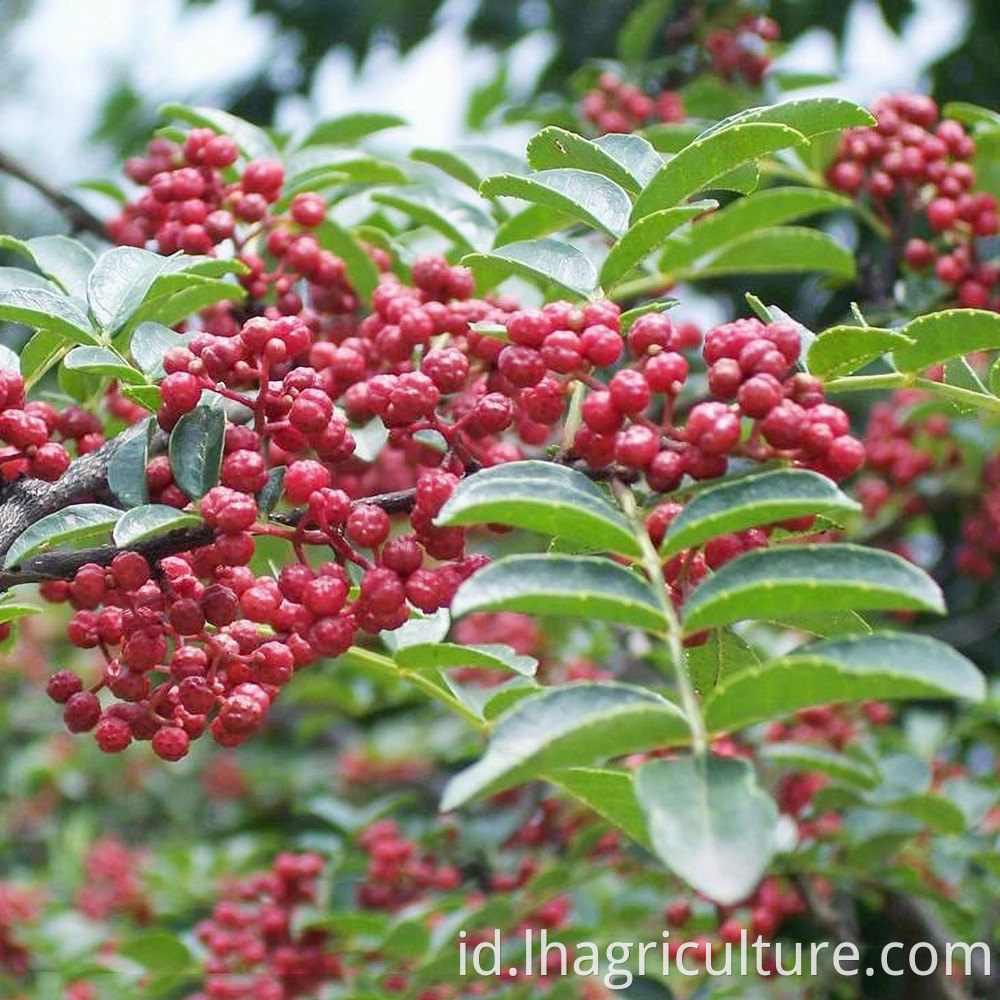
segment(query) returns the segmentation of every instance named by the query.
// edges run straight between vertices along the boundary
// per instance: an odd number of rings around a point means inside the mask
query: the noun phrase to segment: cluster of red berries
[[[26,974],[30,965],[30,952],[17,939],[18,930],[35,922],[38,915],[38,899],[34,893],[0,881],[0,974],[7,974],[14,977],[20,977]]]
[[[937,279],[953,288],[962,307],[1000,309],[1000,269],[981,258],[979,239],[996,235],[1000,229],[996,200],[990,193],[974,191],[976,176],[970,161],[975,152],[975,142],[960,122],[940,118],[937,104],[927,96],[905,93],[880,98],[871,109],[878,122],[872,128],[852,129],[842,134],[838,158],[827,171],[831,186],[852,195],[865,191],[878,215],[896,232],[910,237],[902,254],[908,266],[920,272],[933,266]]]
[[[717,400],[698,403],[690,410],[682,427],[674,423],[674,405],[688,375],[682,332],[674,329],[666,315],[651,313],[636,319],[625,340],[636,362],[619,370],[605,385],[595,380],[581,410],[583,423],[574,440],[574,449],[592,469],[615,464],[643,472],[653,492],[670,492],[679,486],[685,473],[698,481],[724,475],[729,456],[740,455],[758,460],[783,458],[841,480],[861,467],[865,453],[860,442],[850,435],[847,413],[825,402],[822,383],[809,375],[792,372],[801,348],[798,330],[788,325],[744,319],[715,328],[706,335],[703,353],[708,370],[708,387]],[[743,418],[752,422],[749,437],[744,439]]]
[[[582,99],[580,109],[583,115],[601,134],[614,133],[631,133],[651,124],[683,121],[685,115],[684,105],[679,95],[672,90],[661,90],[652,96],[644,92],[639,86],[624,81],[617,74],[607,71],[600,74],[595,88],[587,92]]]
[[[152,909],[142,878],[142,871],[146,861],[144,852],[131,849],[114,836],[106,836],[96,841],[87,851],[82,864],[84,880],[76,896],[76,909],[91,920],[104,920],[116,914],[127,915],[134,923],[145,924],[152,918]]]
[[[401,835],[398,825],[395,821],[387,819],[374,823],[362,832],[358,842],[368,859],[365,881],[358,886],[356,894],[358,905],[365,909],[396,911],[425,896],[431,890],[450,892],[458,888],[462,880],[459,870],[450,864],[438,862],[433,856],[421,853],[417,844]]]
[[[26,401],[24,380],[18,373],[4,370],[0,373],[0,474],[6,482],[26,476],[51,482],[60,478],[70,465],[71,457],[66,445],[71,443],[77,455],[87,454],[104,444],[103,425],[99,418],[74,405],[58,410],[49,403],[39,400]]]
[[[706,963],[709,955],[719,944],[739,947],[745,934],[750,944],[759,939],[772,940],[785,922],[805,912],[805,904],[797,891],[772,877],[764,880],[749,898],[736,906],[724,907],[682,897],[670,902],[664,913],[665,923],[672,932],[668,944],[669,954],[675,958],[683,946],[685,962],[691,965]],[[769,959],[773,961],[773,955],[764,954],[761,968],[767,969]]]
[[[284,166],[276,160],[254,160],[239,164],[239,148],[233,139],[206,129],[191,129],[182,145],[158,137],[149,143],[146,155],[130,159],[125,166],[129,178],[145,189],[106,225],[109,238],[120,244],[144,247],[151,243],[164,255],[180,250],[193,255],[215,255],[221,245],[230,247],[247,271],[240,279],[252,299],[260,301],[271,294],[278,314],[299,315],[305,306],[298,286],[305,281],[312,309],[328,315],[350,314],[359,306],[341,258],[321,246],[314,232],[326,220],[327,202],[315,192],[297,192],[282,212],[276,204],[282,197],[285,185]],[[370,248],[373,259],[384,268],[389,260],[381,250]]]
[[[780,28],[773,19],[763,16],[747,16],[734,28],[714,28],[705,37],[704,46],[711,58],[713,71],[725,80],[734,81],[741,78],[754,87],[759,86],[772,61],[768,46],[780,38]]]
[[[297,930],[294,917],[302,907],[317,902],[317,881],[325,865],[320,855],[282,853],[275,860],[271,870],[231,886],[214,908],[210,917],[196,928],[197,937],[207,950],[204,987],[200,992],[190,995],[186,1000],[293,1000],[315,996],[324,985],[343,977],[342,961],[329,945],[329,932],[322,929]]]

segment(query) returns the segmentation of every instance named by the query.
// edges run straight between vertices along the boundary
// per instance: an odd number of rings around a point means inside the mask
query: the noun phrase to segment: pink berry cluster
[[[214,255],[227,248],[248,270],[240,279],[254,301],[271,296],[280,315],[300,315],[304,302],[298,286],[305,281],[313,308],[327,315],[351,314],[359,304],[347,278],[343,260],[321,246],[314,231],[325,221],[328,204],[317,192],[297,192],[284,207],[278,207],[285,189],[284,165],[275,160],[240,161],[240,151],[234,139],[207,129],[191,129],[182,145],[160,137],[150,141],[146,155],[129,159],[125,172],[143,191],[106,225],[109,238],[120,244],[144,247],[151,244],[161,253],[170,254],[180,250],[191,255]],[[384,268],[389,261],[383,252],[372,248],[372,257]]]
[[[733,28],[718,27],[710,30],[704,40],[704,46],[710,56],[713,71],[725,80],[734,81],[742,78],[748,84],[755,87],[759,86],[772,61],[768,46],[780,39],[780,30],[776,21],[764,16],[748,16]]]
[[[211,916],[196,927],[197,936],[208,952],[205,964],[205,980],[202,990],[189,996],[186,1000],[297,1000],[315,996],[324,985],[341,979],[343,971],[342,961],[330,944],[328,931],[320,929],[296,930],[295,919],[301,908],[317,901],[317,881],[325,865],[320,855],[283,853],[276,858],[271,870],[232,885],[213,909]]]
[[[1000,229],[996,198],[986,192],[975,192],[976,174],[970,162],[975,152],[975,141],[960,122],[940,118],[937,105],[931,98],[917,94],[903,93],[880,98],[871,109],[878,122],[874,127],[848,130],[841,137],[838,157],[826,174],[832,187],[852,195],[866,194],[877,213],[894,232],[909,237],[902,254],[907,265],[918,272],[932,267],[939,281],[953,288],[960,305],[971,308],[1000,308],[1000,269],[981,258],[979,239],[996,235]]]
[[[31,959],[30,952],[18,939],[18,932],[35,922],[38,917],[39,900],[34,892],[20,888],[10,883],[0,881],[0,973],[16,977],[24,976],[28,971]]]
[[[724,475],[729,457],[738,455],[759,460],[783,458],[841,480],[856,472],[865,455],[861,443],[851,435],[847,413],[824,401],[823,385],[816,379],[793,369],[801,348],[799,332],[790,325],[743,319],[714,328],[706,336],[702,355],[708,368],[708,387],[715,400],[694,404],[681,427],[675,418],[675,404],[688,376],[688,361],[680,351],[685,346],[683,329],[676,330],[665,315],[653,313],[639,317],[628,331],[626,342],[634,361],[616,372],[605,385],[594,378],[581,410],[583,425],[575,436],[574,448],[592,469],[614,464],[642,472],[654,493],[676,490],[685,474],[702,481]]]
[[[105,920],[114,915],[124,915],[139,924],[148,923],[152,916],[152,907],[143,882],[142,873],[147,860],[144,852],[131,849],[116,836],[104,836],[91,845],[83,859],[83,883],[77,893],[75,904],[80,913],[92,920]]]
[[[606,71],[599,76],[596,86],[585,94],[580,105],[580,110],[584,118],[594,126],[599,133],[631,133],[651,124],[683,121],[685,114],[684,105],[679,95],[671,90],[661,90],[652,96],[636,85],[625,81],[615,73]]]
[[[99,418],[74,405],[59,409],[42,400],[26,401],[24,380],[18,373],[0,370],[0,476],[7,482],[26,477],[52,482],[60,478],[70,465],[71,455],[67,445],[78,455],[87,454],[104,444],[103,425]]]

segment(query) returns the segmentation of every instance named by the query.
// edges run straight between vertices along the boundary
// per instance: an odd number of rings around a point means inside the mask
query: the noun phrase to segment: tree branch
[[[20,181],[33,189],[52,205],[69,223],[73,234],[81,232],[88,232],[103,240],[107,239],[104,223],[76,200],[51,185],[13,157],[0,150],[0,171]]]

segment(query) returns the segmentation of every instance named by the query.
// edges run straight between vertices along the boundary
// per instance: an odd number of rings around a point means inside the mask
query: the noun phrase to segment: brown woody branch
[[[0,149],[0,171],[22,182],[34,190],[53,206],[69,223],[72,233],[88,232],[103,240],[107,239],[104,223],[80,203],[65,193],[55,188],[19,161]]]

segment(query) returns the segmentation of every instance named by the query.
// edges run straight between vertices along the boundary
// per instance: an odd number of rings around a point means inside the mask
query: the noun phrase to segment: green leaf
[[[638,221],[613,246],[601,266],[600,281],[603,288],[611,289],[623,279],[647,257],[661,246],[665,238],[678,227],[718,205],[716,201],[703,201],[691,205],[665,209],[651,213]]]
[[[226,419],[223,410],[200,404],[193,410],[183,415],[172,430],[168,448],[171,467],[176,485],[190,498],[199,499],[218,483],[224,446]]]
[[[798,630],[820,638],[836,638],[841,636],[872,632],[872,628],[860,615],[853,611],[825,612],[820,611],[791,614],[784,612],[775,615],[767,622],[782,628]]]
[[[553,462],[537,461],[520,461],[487,468],[462,480],[437,516],[436,523],[442,525],[502,524],[580,543],[592,548],[637,556],[642,554],[634,532],[622,513],[590,479],[581,473]]]
[[[20,368],[29,385],[34,384],[70,349],[61,335],[51,330],[38,330],[25,344],[20,353]]]
[[[653,312],[657,313],[667,311],[678,305],[680,300],[669,297],[642,304],[621,314],[620,319],[621,330],[623,334],[627,333],[632,324],[641,316]]]
[[[450,150],[432,149],[423,147],[414,149],[410,154],[411,159],[432,165],[460,183],[477,192],[484,178],[500,173],[525,173],[526,169],[522,159],[506,151],[485,145],[468,144]]]
[[[487,197],[511,197],[542,205],[563,213],[613,237],[620,236],[628,226],[631,203],[627,193],[619,185],[601,174],[573,168],[562,168],[532,173],[528,175],[504,174],[488,178],[482,182],[480,192]]]
[[[864,761],[841,752],[835,752],[809,744],[781,743],[766,743],[759,750],[764,760],[784,768],[824,774],[839,782],[856,787],[868,789],[875,788],[880,779],[874,767]]]
[[[823,232],[803,227],[782,226],[752,232],[731,241],[704,262],[684,273],[689,279],[704,278],[733,274],[817,272],[848,279],[854,276],[856,266],[853,253],[831,236]]]
[[[354,457],[364,462],[370,463],[375,461],[381,453],[388,438],[388,430],[379,418],[374,417],[361,427],[350,429],[356,444]]]
[[[747,642],[729,629],[712,629],[705,642],[685,650],[686,666],[692,683],[698,693],[704,695],[708,694],[725,678],[750,666],[760,665],[760,657]]]
[[[117,949],[117,955],[136,963],[153,972],[166,973],[180,973],[191,972],[194,967],[194,958],[184,942],[176,935],[164,932],[157,931],[147,933],[125,940]]]
[[[915,610],[944,613],[944,602],[938,585],[921,569],[892,553],[850,544],[823,544],[760,549],[747,552],[721,567],[693,591],[685,603],[683,617],[688,633],[749,618],[764,619],[781,614],[807,611],[874,610]]]
[[[520,701],[497,721],[482,759],[452,778],[445,790],[440,809],[449,811],[476,797],[510,787],[556,769],[588,764],[598,759],[686,741],[690,733],[682,712],[672,703],[647,689],[611,682],[582,682],[549,689]]]
[[[864,108],[850,101],[835,97],[819,97],[799,99],[741,111],[713,125],[701,135],[706,136],[751,123],[781,124],[792,128],[808,138],[834,131],[856,127],[869,127],[877,124],[874,116]]]
[[[63,360],[64,366],[69,370],[104,376],[111,376],[127,383],[142,384],[147,380],[113,349],[93,346],[80,346],[72,349]]]
[[[431,932],[424,924],[416,920],[401,920],[391,929],[379,946],[380,951],[395,958],[405,958],[409,959],[418,958],[425,954],[430,944]]]
[[[168,275],[156,280],[142,303],[128,319],[124,326],[126,330],[149,320],[170,327],[203,309],[221,302],[238,303],[246,298],[246,290],[230,281],[207,278],[188,273],[181,275]]]
[[[159,410],[162,404],[162,397],[159,387],[155,385],[129,386],[120,386],[120,394],[153,413]]]
[[[0,603],[0,622],[5,623],[15,621],[28,616],[41,613],[41,608],[29,605],[14,603]]]
[[[470,667],[504,670],[528,677],[534,676],[539,662],[532,657],[518,654],[509,646],[498,644],[488,644],[468,646],[450,643],[429,642],[402,646],[395,655],[395,661],[401,668],[413,670],[463,668]]]
[[[148,488],[146,477],[150,434],[153,428],[151,418],[146,418],[143,422],[130,436],[121,441],[110,458],[107,471],[108,484],[117,499],[127,508],[140,506],[148,502]]]
[[[911,340],[913,344],[897,347],[893,352],[893,361],[899,370],[905,372],[917,372],[957,356],[980,351],[1000,349],[1000,315],[991,311],[967,309],[952,309],[921,316],[907,323],[900,332]]]
[[[162,273],[168,259],[141,248],[122,246],[103,252],[88,277],[88,303],[93,316],[102,327],[112,332],[117,331],[140,304],[158,276]]]
[[[16,289],[26,289],[31,288],[42,289],[57,295],[62,295],[61,290],[49,280],[35,272],[15,267],[0,267],[0,292],[5,292]]]
[[[470,250],[487,246],[492,242],[494,224],[490,217],[478,207],[437,188],[415,185],[401,188],[374,192],[371,196],[373,201],[401,211],[417,222],[439,232],[461,249]]]
[[[759,883],[777,847],[778,810],[774,802],[758,784],[752,766],[744,760],[697,756],[692,758],[658,759],[640,766],[635,779],[637,797],[646,817],[655,853],[672,871],[699,892],[718,903],[729,906],[745,899]]]
[[[531,204],[522,210],[513,214],[498,227],[494,240],[494,246],[498,247],[507,244],[547,236],[572,225],[574,220],[571,216],[541,204]]]
[[[860,510],[860,505],[845,494],[828,478],[812,471],[800,469],[780,469],[722,482],[695,495],[670,524],[661,547],[663,555],[672,555],[684,549],[700,545],[716,536],[778,521],[831,511],[846,512]]]
[[[887,802],[879,802],[880,807],[915,819],[935,833],[942,836],[955,836],[966,832],[967,826],[965,815],[959,807],[942,796],[928,793],[910,795]]]
[[[579,556],[546,554],[507,556],[480,569],[461,585],[452,603],[452,614],[457,617],[476,611],[521,611],[538,615],[560,615],[614,622],[654,630],[664,629],[663,614],[651,590],[639,576],[609,559]]]
[[[209,128],[220,134],[231,135],[247,159],[278,159],[278,150],[266,132],[243,119],[216,108],[193,106],[176,103],[168,103],[159,108],[159,115],[164,118],[173,118],[195,126]]]
[[[641,64],[646,58],[657,35],[662,29],[664,20],[675,5],[676,0],[643,0],[628,16],[618,33],[616,41],[617,56],[625,63],[631,65]]]
[[[730,731],[788,715],[811,706],[871,700],[906,700],[928,698],[957,698],[977,702],[985,699],[985,679],[972,663],[950,647],[928,637],[898,633],[877,633],[811,643],[767,664],[745,670],[720,685],[703,706],[706,722],[712,732]]]
[[[327,219],[316,229],[316,235],[322,246],[336,254],[343,262],[352,287],[357,295],[365,305],[370,305],[372,293],[379,283],[379,271],[374,261],[350,231],[344,228],[331,219]]]
[[[116,545],[122,548],[128,548],[142,541],[177,530],[196,526],[202,523],[199,517],[190,513],[186,513],[168,505],[156,504],[149,504],[133,508],[124,514],[114,528],[113,539]]]
[[[663,159],[649,142],[637,135],[611,134],[591,141],[571,131],[552,126],[540,130],[529,142],[527,149],[528,160],[533,169],[542,170],[566,167],[573,167],[603,175],[631,194],[637,195],[663,165]]]
[[[22,288],[9,290],[0,294],[0,320],[21,324],[40,331],[47,331],[56,334],[65,341],[82,344],[97,344],[98,340],[87,317],[68,298],[41,288]]]
[[[608,768],[581,767],[558,770],[545,775],[546,780],[558,786],[591,808],[614,826],[619,828],[640,845],[650,847],[644,816],[636,798],[633,775],[627,771]]]
[[[159,323],[149,321],[141,323],[133,332],[130,343],[130,352],[136,363],[149,380],[158,380],[164,378],[163,358],[170,349],[187,345],[191,339]]]
[[[542,239],[511,243],[487,253],[470,254],[463,258],[462,263],[471,267],[481,288],[488,289],[515,275],[544,286],[550,284],[577,297],[586,296],[597,288],[597,272],[592,262],[576,248],[553,239]]]
[[[885,353],[910,345],[913,341],[902,332],[879,328],[856,326],[836,326],[820,333],[810,347],[806,359],[809,371],[821,378],[829,378],[851,374]]]
[[[734,201],[721,210],[708,215],[683,233],[675,235],[666,245],[664,253],[660,260],[660,270],[667,272],[689,265],[733,240],[757,230],[778,225],[819,213],[851,207],[851,199],[824,189],[796,187],[790,186],[766,189]]]
[[[368,136],[384,130],[407,126],[406,120],[394,114],[374,112],[356,112],[325,120],[316,125],[299,144],[300,148],[315,145],[346,145],[353,144]]]
[[[945,104],[941,110],[942,117],[956,120],[965,125],[972,126],[979,124],[985,124],[993,128],[1000,128],[1000,115],[995,111],[968,102],[954,101]]]
[[[287,470],[286,465],[272,467],[268,472],[266,482],[257,495],[258,508],[262,514],[268,515],[272,512],[281,498],[283,490],[284,477]]]
[[[95,258],[92,252],[80,242],[63,235],[40,236],[29,240],[25,244],[30,251],[36,265],[43,274],[57,282],[67,294],[81,300],[86,301],[87,278],[95,263]]]
[[[29,527],[16,538],[4,557],[4,567],[9,568],[20,564],[33,555],[43,550],[65,544],[107,535],[122,515],[122,510],[102,504],[93,503],[72,505],[42,518]]]
[[[632,215],[634,221],[661,209],[673,207],[697,192],[711,187],[713,181],[740,166],[781,149],[807,141],[801,133],[785,125],[752,123],[733,127],[698,139],[683,149],[665,164],[636,200]]]

